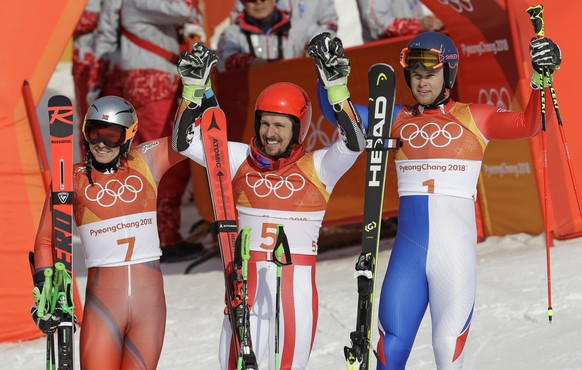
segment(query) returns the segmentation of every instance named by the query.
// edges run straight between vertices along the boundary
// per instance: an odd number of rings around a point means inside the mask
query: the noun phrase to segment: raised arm
[[[534,69],[530,84],[533,90],[527,105],[523,112],[497,112],[495,108],[480,106],[476,109],[472,109],[476,114],[483,117],[476,117],[479,128],[486,138],[491,139],[514,139],[527,138],[539,133],[542,128],[542,124],[540,106],[541,103],[540,98],[539,89],[547,89],[552,82],[555,70],[559,69],[562,59],[562,55],[559,47],[551,40],[547,38],[533,38],[530,43],[530,54],[532,65]],[[545,67],[547,73],[545,77],[542,76],[542,71]],[[552,109],[548,109],[548,114],[552,115]],[[546,91],[546,95],[550,95],[550,91]]]
[[[202,44],[196,43],[190,53],[183,52],[177,63],[178,72],[182,80],[183,86],[182,98],[176,116],[172,136],[172,145],[173,149],[179,152],[185,152],[191,145],[200,145],[199,152],[199,159],[202,160],[203,156],[201,144],[198,139],[194,144],[194,129],[197,121],[200,117],[203,110],[209,106],[217,106],[218,103],[211,89],[211,82],[210,75],[218,60],[216,52],[209,49]],[[189,155],[188,156],[199,163],[201,162]]]
[[[345,57],[341,40],[330,33],[324,32],[314,37],[309,43],[308,52],[309,56],[314,59],[319,80],[322,86],[327,90],[328,100],[332,107],[338,125],[338,129],[343,140],[348,149],[355,152],[362,152],[365,146],[365,139],[361,119],[357,111],[349,98],[350,94],[347,85],[347,81],[350,71],[350,63],[349,59]]]

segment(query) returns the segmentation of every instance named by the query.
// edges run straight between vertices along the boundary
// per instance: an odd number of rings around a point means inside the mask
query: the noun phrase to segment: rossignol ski
[[[377,256],[379,247],[384,191],[384,186],[389,149],[396,149],[399,145],[399,140],[390,138],[395,96],[395,74],[393,68],[386,64],[374,64],[368,72],[369,91],[368,124],[366,146],[367,155],[366,168],[366,179],[364,205],[364,215],[362,235],[362,250],[357,262],[355,275],[357,279],[358,289],[358,298],[356,324],[356,330],[350,333],[351,347],[344,347],[344,353],[347,363],[347,370],[368,370],[370,366],[370,351],[373,351],[372,338],[372,321],[374,304]]]
[[[237,225],[228,154],[228,147],[226,125],[226,118],[221,108],[213,107],[205,110],[201,122],[201,131],[207,167],[207,172],[215,219],[216,230],[225,273],[227,312],[232,329],[237,369],[258,369],[248,327],[249,308],[247,303],[241,257],[236,255],[237,235]],[[239,243],[248,243],[248,238],[243,236]]]
[[[51,172],[52,176],[51,198],[53,219],[53,235],[55,266],[54,271],[46,268],[45,275],[48,283],[48,309],[53,313],[57,306],[62,310],[62,318],[56,332],[57,336],[57,342],[58,370],[73,369],[73,348],[74,329],[75,321],[74,317],[73,284],[73,245],[72,241],[73,231],[73,108],[70,98],[57,94],[49,99],[48,106],[50,141],[50,148],[52,160]],[[46,274],[51,274],[50,279]]]

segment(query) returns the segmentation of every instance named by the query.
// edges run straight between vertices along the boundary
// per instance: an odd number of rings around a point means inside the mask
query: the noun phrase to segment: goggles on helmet
[[[123,145],[125,141],[126,128],[118,125],[106,124],[88,121],[85,125],[83,132],[85,138],[90,144],[94,145],[103,142],[107,147],[114,148]]]
[[[402,67],[408,70],[412,70],[420,67],[428,71],[437,69],[443,66],[443,57],[440,51],[433,49],[428,50],[422,49],[412,49],[404,48],[400,55],[400,63]]]

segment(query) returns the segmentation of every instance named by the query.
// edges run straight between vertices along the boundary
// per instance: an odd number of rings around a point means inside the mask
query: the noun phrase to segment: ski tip
[[[394,72],[394,68],[390,65],[385,63],[377,63],[375,64],[374,64],[370,67],[369,72],[375,71],[378,70],[388,70],[392,72],[392,73]]]
[[[395,88],[396,82],[396,75],[394,69],[390,65],[381,63],[377,63],[372,66],[368,73],[369,86],[381,86],[386,87]]]
[[[218,107],[212,107],[205,110],[202,116],[202,125],[203,129],[209,130],[214,129],[223,130],[222,123],[227,121],[224,112]]]
[[[71,99],[69,97],[62,95],[53,95],[53,96],[49,98],[48,106],[57,106],[72,105]]]

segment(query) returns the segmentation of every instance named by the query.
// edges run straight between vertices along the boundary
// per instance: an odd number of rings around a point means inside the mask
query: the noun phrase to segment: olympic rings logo
[[[452,141],[461,137],[463,133],[463,127],[459,124],[455,122],[448,122],[442,127],[432,121],[419,128],[417,124],[411,123],[404,125],[400,131],[400,139],[408,142],[411,147],[416,148],[423,148],[429,143],[438,148],[447,147]],[[457,135],[452,134],[456,131],[458,131]],[[434,130],[430,128],[434,126]],[[439,140],[442,136],[443,139]]]
[[[439,2],[443,4],[448,5],[454,10],[459,13],[462,13],[463,11],[472,12],[474,9],[471,0],[438,0]]]
[[[278,199],[289,199],[294,193],[303,189],[306,183],[305,177],[295,173],[283,178],[282,176],[274,174],[268,174],[263,177],[261,173],[255,172],[255,173],[259,177],[255,182],[251,184],[249,178],[250,173],[246,173],[246,184],[251,188],[252,188],[256,196],[263,198],[269,196],[272,192]]]
[[[506,110],[510,110],[511,106],[511,99],[509,91],[505,88],[501,88],[498,92],[496,89],[492,88],[487,91],[486,89],[480,89],[478,96],[478,103],[487,104],[493,105],[501,109]]]
[[[101,206],[107,208],[112,206],[116,203],[118,199],[122,202],[126,203],[130,203],[136,200],[139,192],[143,189],[144,186],[142,181],[138,176],[132,175],[127,177],[123,183],[116,179],[109,180],[104,187],[100,183],[95,183],[94,186],[88,185],[85,189],[85,197],[89,200],[97,203]],[[96,192],[91,190],[97,189]]]
[[[323,147],[331,146],[338,138],[339,133],[335,129],[331,138],[323,131],[321,127],[321,122],[325,119],[322,115],[315,124],[312,124],[309,132],[303,144],[307,152],[312,151],[316,146],[317,142],[321,143]]]

